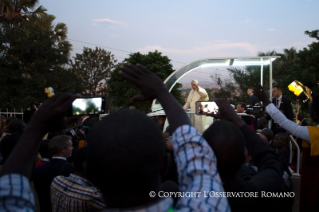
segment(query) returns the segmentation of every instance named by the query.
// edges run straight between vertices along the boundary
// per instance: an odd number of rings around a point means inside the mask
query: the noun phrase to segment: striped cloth
[[[20,212],[35,211],[35,202],[34,198],[28,178],[25,177],[21,175],[15,174],[7,174],[9,175],[5,175],[0,178],[0,211],[11,211]]]
[[[59,211],[68,212],[81,212],[96,211],[100,211],[105,208],[105,204],[100,191],[91,183],[87,180],[77,175],[72,174],[68,177],[60,176],[55,177],[51,185],[51,198],[52,212],[61,212]]]

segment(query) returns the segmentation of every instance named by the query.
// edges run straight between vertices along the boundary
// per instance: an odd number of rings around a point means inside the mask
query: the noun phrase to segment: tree
[[[60,23],[54,26],[53,22],[56,18],[52,15],[46,14],[46,9],[41,6],[34,9],[39,1],[36,0],[2,0],[0,3],[0,83],[1,94],[0,92],[1,103],[0,107],[5,108],[16,108],[28,106],[31,101],[41,101],[45,98],[44,87],[53,87],[57,93],[59,88],[63,88],[63,91],[73,90],[77,92],[81,89],[77,86],[62,79],[76,79],[74,73],[66,71],[63,67],[68,61],[71,45],[66,39],[67,29],[66,24]]]
[[[217,98],[222,98],[226,99],[229,103],[234,104],[235,104],[242,101],[242,96],[240,95],[239,88],[231,79],[226,79],[222,80],[219,76],[217,79],[217,81],[218,89],[206,89],[210,98],[210,99]]]
[[[84,47],[82,54],[76,54],[76,57],[74,57],[74,61],[70,60],[70,63],[72,67],[72,70],[76,72],[81,78],[81,85],[84,90],[83,94],[92,96],[101,95],[101,90],[102,84],[103,79],[105,81],[109,76],[111,71],[114,67],[117,61],[114,59],[114,55],[111,55],[111,52],[107,52],[106,50],[96,47],[95,49]]]
[[[38,4],[38,0],[0,0],[0,20],[1,24],[7,28],[13,29],[14,28],[28,27],[32,26],[37,21],[40,25],[45,26],[46,24],[40,21],[39,16],[51,16],[47,14],[46,13],[46,9],[41,6],[35,9],[35,8]],[[49,22],[51,24],[53,20]]]
[[[248,66],[241,68],[235,67],[229,68],[226,70],[230,71],[231,75],[238,86],[237,92],[238,91],[240,97],[240,101],[243,102],[248,103],[249,97],[247,93],[247,89],[252,86],[256,83],[260,83],[261,73],[261,67],[260,65],[258,66]],[[263,86],[265,90],[269,90],[269,66],[263,66]],[[259,51],[258,56],[273,56],[278,55],[278,53],[274,51],[270,51],[268,52],[260,52]],[[274,76],[277,69],[277,65],[276,65],[280,59],[278,59],[273,62],[273,74]]]
[[[276,79],[286,91],[285,94],[293,101],[299,99],[303,100],[307,98],[303,93],[297,98],[293,93],[288,91],[287,87],[292,81],[297,80],[301,82],[305,85],[312,89],[313,94],[317,94],[319,91],[318,87],[319,75],[319,30],[312,31],[307,31],[304,33],[312,38],[317,39],[306,47],[299,51],[298,53],[292,48],[289,50],[285,50],[284,60],[280,65],[279,63],[278,71],[280,75],[276,75]],[[304,112],[308,111],[308,104],[301,104],[301,110]]]
[[[144,55],[138,52],[132,54],[127,58],[120,64],[116,65],[114,71],[111,72],[111,77],[107,84],[108,88],[108,97],[112,105],[118,107],[127,107],[132,104],[129,99],[134,96],[140,94],[140,91],[133,85],[125,80],[118,74],[120,65],[128,63],[136,64],[138,63],[143,65],[160,77],[163,81],[174,71],[171,64],[170,65],[170,60],[167,56],[163,56],[161,52],[155,51]],[[174,87],[171,92],[174,97],[182,104],[184,103],[180,90],[177,89],[181,87],[181,84],[177,83]],[[137,108],[143,111],[147,111],[147,109],[151,107],[151,102],[139,102],[134,104]]]

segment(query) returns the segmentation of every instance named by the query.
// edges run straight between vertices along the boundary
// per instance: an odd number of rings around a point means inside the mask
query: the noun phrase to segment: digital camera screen
[[[217,114],[219,109],[216,103],[214,102],[209,102],[205,101],[207,102],[196,102],[196,107],[197,109],[196,114],[200,115],[213,114]]]
[[[100,97],[96,97],[94,98],[79,98],[73,101],[72,106],[72,115],[76,116],[77,115],[86,115],[99,114],[103,112],[102,109],[102,101],[105,100]]]

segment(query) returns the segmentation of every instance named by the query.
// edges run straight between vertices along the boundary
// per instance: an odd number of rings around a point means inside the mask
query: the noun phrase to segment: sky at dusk
[[[138,52],[145,53],[157,50],[168,56],[172,61],[172,65],[176,69],[187,63],[204,58],[217,57],[228,57],[257,56],[258,52],[265,52],[273,50],[280,52],[285,48],[295,47],[298,51],[314,41],[303,32],[319,29],[319,0],[270,0],[266,1],[254,0],[141,0],[39,0],[40,4],[46,8],[49,14],[56,16],[56,23],[63,22],[68,26],[68,38],[73,46],[73,56],[77,53],[82,53],[83,47],[95,48],[96,45],[112,52],[119,62],[128,56],[129,52]]]

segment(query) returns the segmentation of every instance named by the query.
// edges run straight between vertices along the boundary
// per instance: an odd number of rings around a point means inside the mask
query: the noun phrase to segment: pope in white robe
[[[184,110],[186,110],[190,108],[191,112],[195,112],[196,110],[196,104],[195,106],[196,101],[207,101],[209,100],[208,95],[205,89],[199,86],[199,84],[197,80],[192,80],[191,84],[192,88],[192,89],[189,94],[186,102],[184,106],[183,105]],[[201,133],[203,133],[205,129],[206,120],[206,116],[205,115],[201,115],[191,114],[191,122],[196,129]]]

